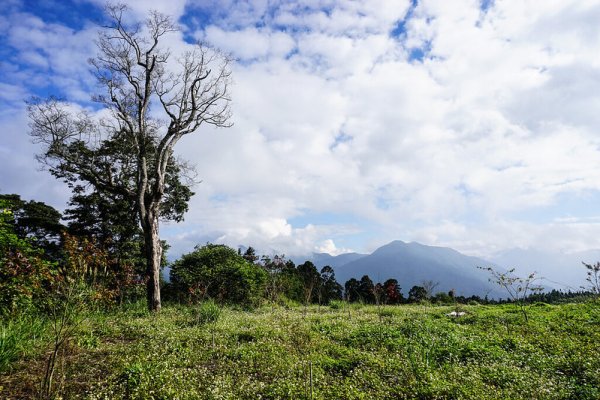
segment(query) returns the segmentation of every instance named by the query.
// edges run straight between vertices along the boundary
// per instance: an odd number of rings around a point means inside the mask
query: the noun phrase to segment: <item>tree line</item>
[[[179,55],[164,46],[165,37],[180,29],[170,16],[151,11],[143,23],[139,23],[124,4],[106,6],[96,43],[97,53],[89,62],[99,89],[90,99],[104,110],[102,119],[90,111],[56,97],[30,99],[27,107],[30,124],[29,136],[41,147],[37,159],[53,176],[65,182],[72,191],[72,196],[64,217],[68,222],[66,233],[57,236],[50,225],[37,232],[27,230],[23,212],[34,212],[36,206],[26,202],[22,206],[30,209],[18,211],[18,198],[3,200],[2,245],[8,248],[2,253],[3,276],[27,275],[37,268],[44,270],[79,257],[77,269],[91,275],[92,283],[99,280],[112,281],[109,292],[122,299],[127,296],[122,287],[143,282],[149,311],[159,311],[161,307],[161,267],[164,263],[167,246],[159,237],[159,221],[164,220],[182,221],[192,195],[193,169],[173,153],[177,143],[203,126],[230,127],[230,109],[231,59],[224,53],[204,43],[191,44]],[[396,303],[435,298],[441,301],[453,298],[453,293],[434,294],[426,285],[411,287],[406,300],[393,278],[375,285],[368,276],[347,281],[342,288],[334,281],[332,268],[317,268],[305,263],[291,268],[279,258],[257,260],[262,272],[255,274],[253,266],[236,270],[241,274],[249,273],[265,285],[266,297],[271,299],[280,294],[304,303],[325,302],[334,295],[352,301]],[[232,291],[206,275],[198,274],[212,283],[185,286],[185,274],[175,277],[173,281],[193,294],[205,292],[223,298]],[[590,278],[600,290],[600,265],[590,266]],[[24,297],[32,297],[36,290],[22,290]],[[183,265],[195,256],[190,255],[177,262]],[[48,283],[36,282],[34,288],[46,287]],[[84,259],[87,254],[96,254],[91,260]],[[37,237],[41,232],[55,237]],[[104,267],[93,265],[104,259]],[[203,252],[218,251],[210,247]]]
[[[96,193],[86,194],[75,192],[63,214],[43,202],[22,200],[18,194],[0,194],[0,313],[5,315],[30,307],[43,308],[45,302],[58,287],[77,278],[85,283],[94,293],[94,298],[105,307],[112,307],[127,301],[136,301],[144,297],[147,281],[143,234],[131,216],[131,204],[108,199]],[[231,304],[252,307],[265,303],[326,305],[334,301],[360,302],[366,304],[393,304],[416,303],[426,301],[443,304],[478,302],[484,304],[508,301],[476,296],[457,296],[453,290],[446,292],[434,292],[437,285],[434,281],[425,281],[410,288],[405,296],[397,279],[391,278],[377,284],[366,274],[359,279],[351,278],[342,285],[336,280],[334,268],[327,265],[319,267],[309,260],[297,265],[283,255],[258,255],[253,247],[237,250],[222,244],[207,243],[182,256],[171,264],[170,282],[162,284],[163,295],[170,301],[193,303],[210,299],[222,304]],[[541,301],[551,303],[589,298],[597,294],[595,290],[567,291],[552,290],[546,293],[532,293],[525,301]],[[167,266],[164,252],[160,265]],[[586,266],[592,275],[596,266]],[[162,247],[168,250],[168,244],[163,242]]]
[[[77,191],[71,199],[64,215],[44,202],[22,200],[18,194],[0,194],[0,248],[0,305],[5,313],[41,302],[56,285],[69,279],[74,274],[82,275],[89,286],[99,293],[95,296],[108,305],[137,300],[143,295],[146,276],[142,233],[131,213],[131,204],[106,198],[96,193],[86,194]],[[334,269],[328,265],[318,268],[311,260],[297,265],[283,255],[258,255],[251,246],[243,252],[221,244],[208,243],[181,257],[171,265],[170,284],[163,283],[165,296],[172,301],[193,302],[210,299],[225,303],[253,306],[265,301],[274,303],[290,301],[300,304],[328,304],[335,299],[370,304],[397,304],[422,301],[430,297],[425,287],[413,286],[405,298],[396,279],[374,284],[367,274],[359,280],[352,278],[342,286],[336,279]],[[163,256],[162,267],[168,265]]]

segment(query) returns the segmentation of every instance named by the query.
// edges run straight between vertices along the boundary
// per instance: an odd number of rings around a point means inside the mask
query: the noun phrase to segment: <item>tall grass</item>
[[[0,320],[0,373],[10,369],[13,362],[25,356],[33,354],[43,344],[46,339],[48,326],[47,321],[44,317],[30,313],[26,313],[17,316]]]

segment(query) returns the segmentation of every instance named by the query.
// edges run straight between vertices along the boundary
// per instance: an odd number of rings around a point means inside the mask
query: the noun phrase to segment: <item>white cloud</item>
[[[203,36],[208,42],[242,60],[251,60],[256,58],[273,57],[284,57],[294,49],[295,44],[293,39],[285,33],[260,30],[253,27],[237,31],[227,31],[215,26],[208,26]]]
[[[455,2],[422,0],[403,24],[407,31],[394,38],[389,34],[408,13],[411,1],[387,2],[244,2],[188,4],[182,1],[154,3],[157,8],[181,16],[199,9],[212,13],[212,19],[186,17],[185,21],[211,21],[199,31],[186,30],[186,34],[211,41],[241,60],[234,65],[233,109],[235,127],[225,130],[205,129],[183,140],[175,151],[196,164],[202,184],[198,185],[184,224],[162,227],[175,252],[190,251],[194,244],[212,240],[293,254],[316,250],[339,253],[343,238],[371,234],[362,251],[392,239],[417,240],[483,255],[519,245],[585,249],[600,246],[597,221],[560,222],[555,218],[578,214],[578,210],[552,209],[564,197],[575,198],[585,192],[600,192],[600,140],[598,136],[600,97],[600,25],[600,5],[595,1],[497,1],[483,13],[477,0]],[[79,31],[26,14],[9,20],[9,40],[20,68],[3,63],[3,100],[13,104],[30,89],[18,84],[25,79],[33,89],[45,86],[47,79],[77,101],[85,101],[93,84],[84,61],[93,51],[94,28],[90,25]],[[174,53],[190,47],[178,33],[167,38]],[[331,222],[322,215],[354,215],[354,222]],[[539,222],[526,219],[527,212],[540,209]],[[142,15],[143,1],[131,4]],[[421,49],[424,58],[414,58],[415,48]],[[11,129],[26,131],[25,121]],[[4,145],[5,150],[20,145],[15,141]],[[2,115],[1,126],[8,126],[8,115]]]
[[[315,252],[320,253],[327,253],[334,256],[341,254],[352,252],[352,250],[347,248],[339,248],[332,239],[326,239],[316,246]]]

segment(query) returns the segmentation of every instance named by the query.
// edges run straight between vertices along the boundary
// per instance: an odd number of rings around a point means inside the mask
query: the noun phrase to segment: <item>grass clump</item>
[[[211,324],[217,322],[221,314],[221,309],[219,305],[214,302],[214,300],[210,299],[199,304],[193,311],[195,315],[194,322],[199,325]]]
[[[44,318],[28,313],[9,318],[0,320],[0,372],[8,371],[13,363],[18,359],[23,358],[34,353],[44,341],[47,333],[47,322]]]

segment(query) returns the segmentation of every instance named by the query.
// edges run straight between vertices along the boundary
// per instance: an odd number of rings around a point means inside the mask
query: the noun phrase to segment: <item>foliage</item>
[[[58,278],[56,263],[45,260],[43,250],[35,247],[30,239],[19,237],[16,231],[11,205],[5,199],[0,199],[0,315],[6,315],[21,311],[29,307],[37,305]]]
[[[197,324],[202,325],[212,323],[216,323],[221,315],[221,308],[211,299],[203,302],[198,306],[195,321]]]
[[[404,298],[401,292],[401,289],[396,279],[388,279],[383,283],[384,299],[385,304],[399,304],[403,302]]]
[[[73,195],[70,200],[69,207],[65,211],[65,218],[68,222],[68,230],[71,235],[92,238],[107,251],[116,268],[122,270],[133,269],[140,275],[144,275],[145,261],[143,247],[143,237],[135,207],[135,203],[121,195],[105,193],[95,190],[88,193],[84,187],[78,185],[73,188]]]
[[[343,289],[341,285],[336,281],[335,277],[335,273],[333,269],[329,266],[324,266],[320,272],[320,283],[319,304],[329,304],[333,301],[340,300],[342,299],[342,293]]]
[[[163,47],[164,36],[178,29],[170,17],[156,12],[149,12],[144,29],[132,22],[126,5],[109,5],[106,9],[108,19],[95,42],[97,46],[97,56],[90,60],[92,71],[103,91],[91,98],[107,109],[106,119],[98,121],[85,112],[75,112],[68,103],[52,97],[46,100],[34,99],[29,102],[30,136],[44,147],[37,159],[48,167],[51,173],[75,188],[89,185],[99,194],[120,196],[128,203],[133,205],[143,232],[146,267],[148,308],[154,312],[161,309],[160,289],[160,266],[162,250],[159,234],[159,217],[178,220],[187,208],[187,203],[192,193],[184,182],[187,165],[174,157],[173,148],[183,137],[194,132],[202,125],[229,126],[229,84],[230,80],[229,59],[217,51],[199,43],[193,50],[184,52],[175,63],[170,61],[171,51]]]
[[[360,296],[359,283],[357,279],[353,278],[352,278],[347,281],[346,281],[344,285],[345,291],[345,296],[347,301],[352,302],[360,301]]]
[[[60,255],[59,252],[61,235],[65,228],[61,223],[61,213],[52,207],[45,204],[45,203],[32,200],[28,201],[22,200],[18,194],[0,194],[0,203],[4,209],[11,212],[4,215],[4,223],[11,225],[15,234],[21,239],[28,239],[32,245],[44,251],[44,258],[51,260],[57,261]]]
[[[251,246],[249,246],[245,251],[243,255],[243,258],[247,260],[247,261],[251,263],[255,263],[261,258],[256,254],[256,250]]]
[[[64,234],[64,243],[65,262],[60,268],[62,276],[68,281],[80,281],[85,283],[93,292],[94,301],[105,307],[112,307],[118,303],[122,304],[124,300],[131,300],[138,297],[143,287],[143,283],[134,269],[133,265],[125,264],[120,265],[104,247],[94,238],[73,236],[69,234]]]
[[[31,356],[44,340],[47,323],[44,318],[32,313],[25,313],[23,312],[18,315],[0,319],[0,373],[9,370],[11,365],[17,360],[26,356]]]
[[[382,286],[377,287],[373,282],[368,275],[364,275],[359,281],[354,278],[349,279],[344,286],[346,299],[351,302],[357,302],[357,301],[368,304],[375,304],[377,299],[380,299],[384,295]]]
[[[249,263],[233,249],[224,245],[208,244],[201,247],[197,246],[193,252],[184,255],[171,266],[171,280],[174,286],[179,292],[184,294],[188,301],[196,301],[211,298],[221,302],[249,305],[257,305],[262,296],[267,278],[266,272],[259,266]]]
[[[60,394],[64,398],[103,399],[121,398],[138,399],[180,398],[185,399],[254,399],[258,398],[309,399],[310,364],[314,399],[572,399],[597,399],[600,395],[600,338],[598,309],[594,303],[531,307],[529,325],[505,324],[521,318],[512,305],[464,306],[466,317],[456,319],[444,316],[454,307],[388,306],[363,306],[348,317],[348,311],[310,307],[305,316],[304,309],[260,308],[250,312],[224,307],[217,321],[208,325],[189,324],[190,307],[166,305],[161,315],[148,315],[137,308],[129,308],[107,314],[93,314],[75,333],[72,343],[76,345],[92,335],[98,338],[96,348],[81,344],[65,366],[65,384]],[[43,371],[36,367],[46,358],[41,354],[22,363],[14,364],[11,372],[0,375],[1,398],[30,398],[27,387],[36,386]],[[211,345],[214,332],[217,343]]]
[[[420,302],[427,299],[428,296],[427,291],[424,287],[415,285],[409,291],[409,293],[408,302],[413,303]]]
[[[302,299],[305,305],[318,301],[319,291],[320,289],[321,277],[315,265],[311,261],[307,261],[299,265],[298,265],[296,269],[302,283],[303,287],[303,297]]]
[[[290,260],[286,260],[285,255],[275,255],[271,257],[263,255],[260,259],[260,264],[266,272],[268,276],[265,286],[265,298],[272,303],[283,301],[282,296],[290,300],[300,302],[302,301],[302,283],[296,269],[294,263]],[[254,260],[253,263],[257,262],[253,247],[249,247],[248,251],[244,254],[244,258],[249,261]]]
[[[375,285],[371,279],[368,275],[365,275],[360,279],[358,288],[360,300],[368,304],[375,304],[376,302],[375,289],[376,291]]]

